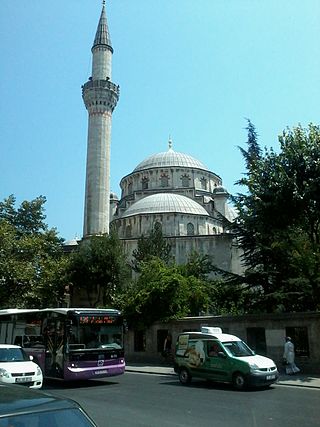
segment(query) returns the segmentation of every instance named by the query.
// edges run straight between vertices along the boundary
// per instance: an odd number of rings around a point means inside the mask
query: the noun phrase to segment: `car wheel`
[[[236,372],[233,376],[232,381],[234,388],[236,388],[238,390],[242,390],[244,389],[246,385],[246,381],[244,376],[242,373],[238,372]]]
[[[191,381],[191,376],[189,372],[186,368],[181,368],[179,372],[179,379],[182,384],[189,384]]]

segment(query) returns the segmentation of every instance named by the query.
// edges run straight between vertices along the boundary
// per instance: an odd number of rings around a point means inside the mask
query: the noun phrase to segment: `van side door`
[[[230,377],[230,361],[228,357],[218,341],[210,340],[206,341],[207,362],[207,366],[210,370],[210,377],[215,380],[220,381],[228,381]]]

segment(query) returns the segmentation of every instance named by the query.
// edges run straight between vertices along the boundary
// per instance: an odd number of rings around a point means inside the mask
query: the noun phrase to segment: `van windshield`
[[[239,357],[243,357],[250,356],[254,355],[254,352],[242,341],[232,341],[228,342],[223,342],[223,345],[229,355]]]

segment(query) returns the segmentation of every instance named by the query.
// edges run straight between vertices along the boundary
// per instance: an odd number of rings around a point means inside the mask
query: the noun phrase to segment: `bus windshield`
[[[102,349],[123,349],[122,320],[119,316],[101,315],[87,315],[83,316],[79,316],[72,320],[72,326],[69,335],[69,350],[95,349],[99,348]]]
[[[239,357],[243,357],[250,356],[254,355],[253,351],[242,341],[232,341],[228,342],[223,342],[223,345],[229,355]]]

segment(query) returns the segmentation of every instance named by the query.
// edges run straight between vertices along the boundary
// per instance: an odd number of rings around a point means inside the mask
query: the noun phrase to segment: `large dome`
[[[169,150],[165,152],[161,152],[150,156],[140,163],[134,170],[134,172],[152,168],[181,166],[182,167],[195,168],[205,170],[209,170],[203,163],[189,155],[180,152],[176,152],[170,147]]]
[[[136,215],[141,214],[164,213],[178,213],[200,215],[209,216],[208,212],[199,204],[193,200],[185,196],[169,193],[160,193],[151,195],[139,200],[129,207],[124,213],[121,217],[127,217]]]

